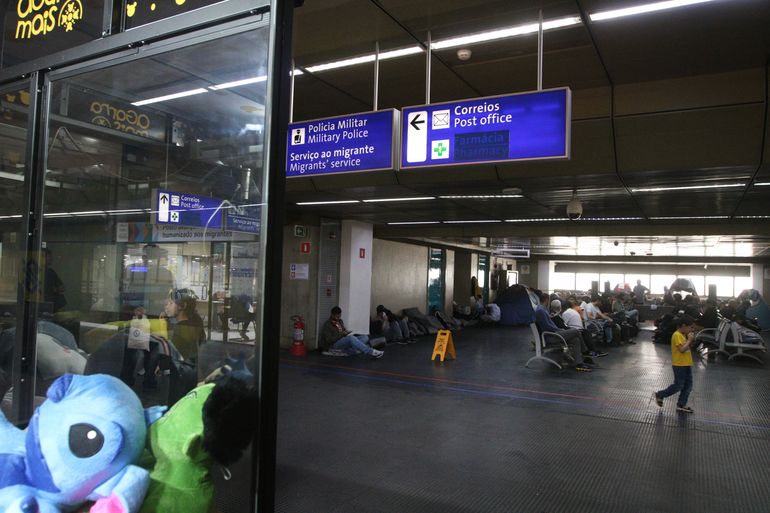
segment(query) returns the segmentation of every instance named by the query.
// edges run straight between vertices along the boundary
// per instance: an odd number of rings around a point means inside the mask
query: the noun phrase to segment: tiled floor
[[[747,512],[768,513],[770,502],[770,366],[750,362],[698,361],[694,367],[693,415],[676,414],[672,398],[661,411],[651,400],[651,392],[672,382],[669,347],[651,344],[651,331],[642,331],[635,344],[609,348],[610,356],[598,360],[598,368],[589,374],[539,365],[529,370],[523,366],[531,354],[529,328],[477,327],[453,334],[458,354],[457,361],[431,362],[433,340],[425,337],[415,345],[387,347],[385,357],[376,361],[364,356],[336,358],[312,354],[300,359],[284,354],[281,365],[277,458],[277,511],[286,513],[547,512]]]

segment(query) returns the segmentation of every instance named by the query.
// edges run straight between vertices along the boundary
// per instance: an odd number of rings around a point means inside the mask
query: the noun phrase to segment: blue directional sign
[[[185,226],[216,228],[222,228],[222,200],[214,198],[163,190],[157,190],[154,195],[154,211],[157,212],[156,220],[157,224],[167,224]]]
[[[258,218],[249,216],[236,214],[229,212],[225,215],[226,227],[229,230],[257,234],[259,233],[260,222]]]
[[[398,124],[398,110],[387,110],[356,114],[290,124],[288,134],[286,173],[287,177],[318,175],[337,173],[394,169],[396,161],[394,140]]]
[[[402,112],[401,169],[411,168],[550,158],[569,158],[570,151],[571,91],[567,88],[549,90],[404,108]]]

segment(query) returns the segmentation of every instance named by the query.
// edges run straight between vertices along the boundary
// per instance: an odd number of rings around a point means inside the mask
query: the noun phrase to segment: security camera
[[[459,60],[466,61],[470,59],[472,55],[472,51],[466,48],[462,48],[457,50],[457,56]]]
[[[573,191],[572,197],[568,203],[566,209],[567,215],[570,220],[577,220],[582,216],[583,210],[582,204],[579,200],[577,196],[576,191]]]

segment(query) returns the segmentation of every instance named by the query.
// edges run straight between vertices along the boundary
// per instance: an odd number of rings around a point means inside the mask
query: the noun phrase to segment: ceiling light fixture
[[[360,200],[337,200],[335,201],[325,201],[303,202],[299,202],[295,204],[301,206],[321,205],[344,204],[360,203]]]
[[[413,221],[411,222],[388,222],[387,225],[419,225],[436,224],[440,224],[440,221]]]
[[[135,102],[132,102],[132,105],[139,106],[151,104],[170,100],[185,97],[205,93],[209,90],[202,88],[198,88],[190,90],[158,97],[148,99]]]
[[[720,184],[704,185],[684,186],[662,187],[640,188],[630,188],[631,193],[638,192],[658,192],[671,191],[688,190],[709,189],[726,188],[745,187],[746,183],[733,183],[731,184]]]
[[[704,220],[725,219],[729,219],[729,216],[655,216],[648,219],[655,220]]]
[[[431,50],[439,50],[530,34],[538,32],[539,28],[538,23],[530,23],[506,28],[440,40],[431,43]],[[376,54],[368,54],[361,56],[308,66],[304,66],[305,70],[314,73],[374,62]],[[378,55],[381,61],[425,52],[422,47],[416,45],[403,48],[382,52]],[[544,31],[581,24],[581,17],[571,16],[542,22]]]
[[[524,197],[520,194],[493,194],[489,195],[453,195],[439,196],[440,199],[500,199],[519,198]]]
[[[753,184],[756,186],[770,186],[770,182],[757,182]]]
[[[561,222],[570,220],[566,217],[561,218],[532,218],[510,219],[506,219],[505,222],[517,223],[518,222]]]
[[[347,67],[373,62],[376,58],[375,54],[368,54],[357,57],[304,67],[304,69],[312,73]],[[422,53],[423,49],[419,46],[413,46],[379,53],[379,60],[386,60],[414,54]]]
[[[448,221],[443,221],[443,223],[448,224],[455,224],[476,223],[499,223],[503,221],[499,220],[450,220]]]
[[[589,15],[592,22],[608,20],[622,17],[642,14],[692,5],[709,2],[713,0],[669,0],[630,7],[599,12]]]
[[[741,215],[739,216],[735,216],[735,218],[740,219],[770,219],[770,215]]]
[[[530,23],[510,27],[451,38],[432,42],[431,47],[434,50],[438,50],[456,47],[502,39],[523,35],[537,33],[539,29],[539,23]],[[580,17],[575,16],[561,18],[543,21],[543,31],[549,30],[577,25],[581,23]]]
[[[267,80],[267,76],[256,76],[258,77],[253,77],[236,81],[229,82],[208,87],[211,90],[218,90],[241,86],[246,85],[263,82]]]
[[[437,199],[431,195],[427,197],[416,197],[394,198],[387,198],[369,199],[361,200],[365,203],[395,202],[406,201],[413,201],[432,200]]]

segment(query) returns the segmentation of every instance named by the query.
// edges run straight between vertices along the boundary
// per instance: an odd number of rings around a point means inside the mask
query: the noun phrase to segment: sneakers
[[[603,351],[590,351],[586,354],[591,357],[603,357],[608,355],[608,353]]]
[[[370,355],[373,359],[377,359],[381,358],[384,354],[384,351],[373,349]]]
[[[586,364],[584,363],[579,363],[581,364],[576,364],[574,368],[578,371],[581,372],[592,372],[592,368]]]
[[[663,407],[663,398],[659,397],[657,393],[658,392],[653,392],[653,398],[656,403],[659,407]]]
[[[688,413],[692,414],[694,411],[691,407],[687,406],[683,406],[677,405],[676,411],[684,413]]]

